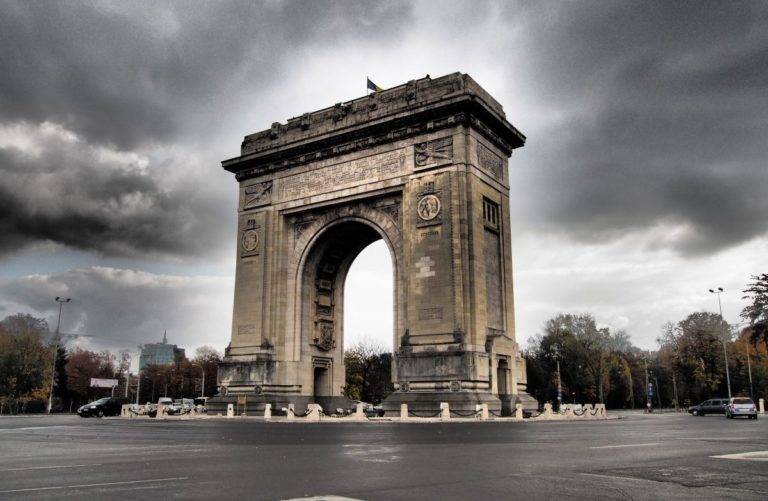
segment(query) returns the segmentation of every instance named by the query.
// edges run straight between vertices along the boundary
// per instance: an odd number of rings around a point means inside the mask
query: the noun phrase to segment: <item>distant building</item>
[[[139,370],[143,370],[147,365],[169,365],[185,357],[185,350],[176,345],[167,343],[167,333],[165,332],[161,343],[152,343],[143,345],[141,350],[139,364]]]

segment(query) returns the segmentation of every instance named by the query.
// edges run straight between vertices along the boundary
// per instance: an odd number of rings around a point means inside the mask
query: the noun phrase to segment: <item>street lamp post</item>
[[[557,391],[558,407],[558,411],[561,411],[562,405],[562,392],[561,379],[560,362],[558,357],[556,361],[557,369]]]
[[[750,387],[750,397],[754,402],[753,390],[753,386],[751,370],[750,356],[749,349],[749,341],[747,338],[746,343],[746,354],[747,358],[748,372]]]
[[[732,397],[729,370],[727,350],[726,343],[726,336],[724,332],[722,336],[723,349],[724,353],[727,383],[728,395],[729,399]],[[716,289],[709,289],[709,292],[717,295],[718,301],[719,313],[721,322],[725,322],[724,321],[722,314],[721,298],[720,295],[725,291],[721,286]]]
[[[57,358],[60,341],[59,335],[60,331],[60,326],[63,304],[71,301],[71,298],[65,298],[56,296],[55,300],[59,306],[59,310],[55,338],[53,361],[52,368],[50,389],[47,408],[47,413],[50,414],[52,410],[52,400],[55,384],[55,375]]]
[[[201,397],[201,398],[205,396],[205,370],[204,365],[196,363],[191,364],[194,366],[198,366],[201,370],[202,376]]]
[[[201,398],[205,396],[205,367],[203,367],[203,364],[194,363],[192,364],[193,368],[195,366],[200,367],[200,371],[203,375],[203,384],[200,388],[200,396]]]
[[[651,407],[650,392],[650,388],[648,370],[647,360],[648,359],[644,358],[645,376],[646,398],[646,412],[650,412]]]

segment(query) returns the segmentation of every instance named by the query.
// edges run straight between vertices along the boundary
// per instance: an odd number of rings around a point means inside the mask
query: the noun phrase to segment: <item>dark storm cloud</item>
[[[35,152],[26,151],[12,140],[4,149],[0,141],[0,254],[12,252],[28,244],[49,241],[75,248],[120,256],[163,256],[211,255],[230,244],[233,186],[216,165],[217,138],[228,114],[253,115],[253,110],[242,110],[242,99],[280,85],[280,76],[295,54],[311,46],[325,47],[364,37],[370,40],[395,34],[408,22],[410,7],[402,3],[256,2],[113,2],[4,2],[0,7],[0,134],[19,129],[14,137],[32,136]],[[146,159],[145,169],[115,158],[135,154]],[[207,171],[189,170],[189,159],[203,164]],[[60,132],[45,134],[40,123]],[[61,134],[77,137],[76,141],[66,141]],[[158,160],[158,151],[168,157]]]
[[[175,2],[164,4],[157,2],[19,2],[4,2],[0,10],[0,71],[0,121],[49,121],[60,123],[93,142],[109,142],[123,149],[148,142],[172,140],[184,127],[211,128],[210,120],[232,105],[228,100],[238,97],[247,87],[256,91],[276,84],[287,58],[301,47],[329,45],[360,37],[390,36],[407,23],[408,7],[402,3],[358,2]]]
[[[190,188],[195,183],[177,183],[172,191],[165,189],[157,178],[148,173],[152,166],[141,167],[147,160],[135,156],[122,157],[114,152],[93,147],[79,140],[63,139],[54,131],[38,132],[45,146],[36,153],[26,153],[14,148],[0,149],[0,241],[0,255],[31,243],[50,241],[78,249],[91,250],[107,255],[124,256],[200,254],[210,238],[222,236],[222,226],[210,225],[209,216],[225,218],[221,201],[207,198],[204,190]],[[205,235],[207,238],[188,238],[195,234]]]
[[[535,99],[561,116],[528,133],[528,164],[517,165],[513,180],[536,197],[519,199],[520,207],[533,205],[535,221],[525,222],[585,241],[611,239],[661,224],[686,229],[667,244],[686,254],[703,254],[735,245],[768,232],[768,164],[768,94],[765,87],[768,80],[768,7],[760,3],[603,3],[561,3],[524,12],[527,20],[542,23],[530,32],[528,68],[523,70]]]

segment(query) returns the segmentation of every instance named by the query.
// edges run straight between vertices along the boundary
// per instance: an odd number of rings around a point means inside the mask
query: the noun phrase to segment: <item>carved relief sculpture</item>
[[[334,332],[334,326],[332,322],[318,322],[318,335],[313,339],[314,345],[324,351],[330,351],[335,347]]]
[[[244,187],[244,209],[249,209],[270,203],[271,201],[273,183],[271,180]]]
[[[441,208],[441,203],[439,198],[436,195],[430,194],[422,197],[419,201],[417,207],[417,213],[423,221],[430,221],[434,219],[439,215]]]
[[[446,163],[452,161],[453,157],[452,137],[447,137],[439,139],[416,144],[414,148],[415,156],[415,165],[418,167],[439,163]]]

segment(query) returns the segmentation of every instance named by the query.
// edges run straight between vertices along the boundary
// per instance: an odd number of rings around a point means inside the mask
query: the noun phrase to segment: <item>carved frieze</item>
[[[435,307],[433,308],[424,308],[419,310],[419,320],[439,320],[443,318],[443,307]]]
[[[299,239],[305,230],[312,224],[314,220],[301,220],[303,221],[298,221],[294,223],[294,243],[298,242]]]
[[[278,194],[280,201],[286,201],[322,193],[326,193],[331,189],[342,189],[359,184],[364,181],[374,182],[405,174],[407,170],[407,164],[404,149],[400,149],[355,160],[285,177],[279,180]]]
[[[400,207],[400,203],[395,203],[397,204],[393,204],[380,207],[378,209],[385,213],[394,221],[397,222],[399,221]]]
[[[453,146],[452,137],[446,137],[426,142],[417,143],[414,148],[414,152],[415,156],[414,160],[416,167],[424,167],[438,164],[449,163],[453,161]]]
[[[357,151],[368,149],[379,145],[412,137],[426,132],[430,132],[465,123],[469,120],[469,116],[463,112],[454,114],[438,119],[371,135],[367,137],[344,143],[331,147],[320,149],[308,154],[301,154],[281,159],[279,162],[267,163],[251,169],[245,169],[236,173],[236,180],[242,181],[248,178],[278,170],[289,168],[315,161],[319,161]]]
[[[489,173],[495,178],[503,182],[503,160],[489,148],[478,141],[476,149],[479,167]]]
[[[264,205],[271,203],[273,185],[273,181],[270,180],[244,187],[244,196],[243,209],[249,209]]]

